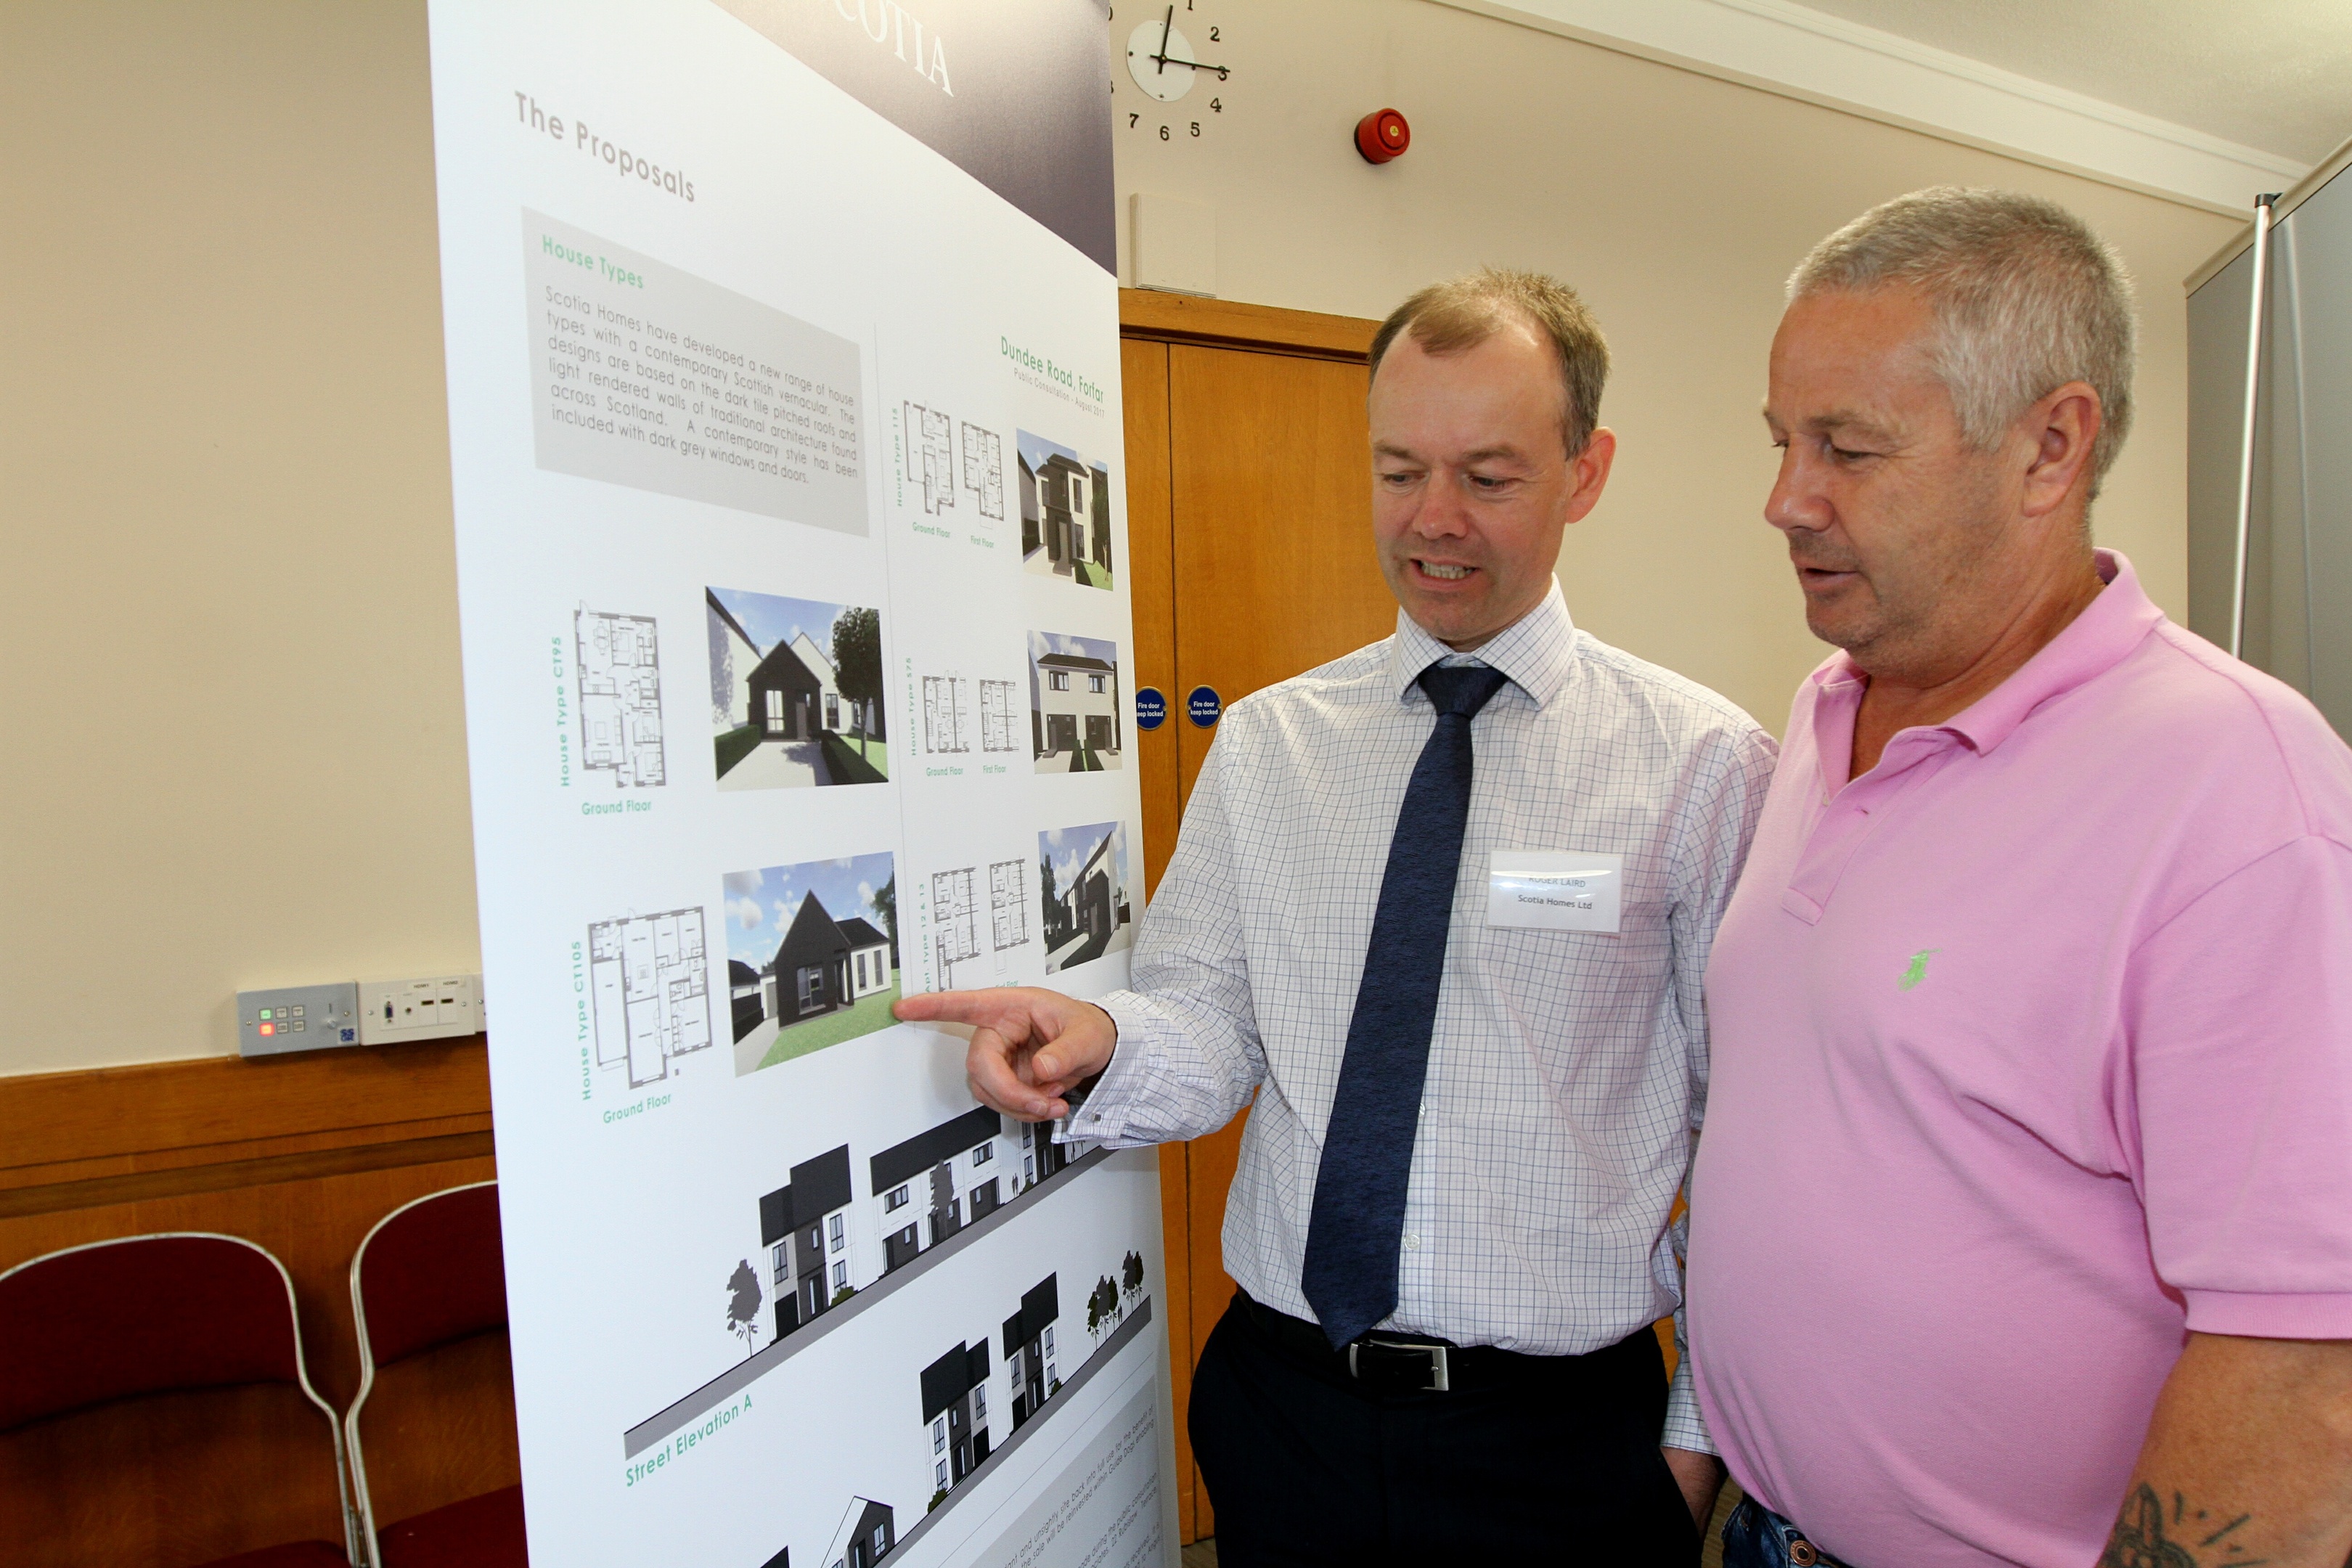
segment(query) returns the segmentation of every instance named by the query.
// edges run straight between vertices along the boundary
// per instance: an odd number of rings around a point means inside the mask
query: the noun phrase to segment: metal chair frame
[[[463,1184],[421,1195],[389,1211],[372,1226],[361,1241],[351,1264],[349,1277],[361,1369],[361,1383],[342,1423],[343,1445],[350,1451],[356,1518],[365,1556],[354,1555],[353,1563],[366,1568],[383,1568],[371,1493],[367,1483],[359,1426],[360,1417],[375,1381],[376,1366],[369,1334],[361,1274],[371,1244],[385,1226],[411,1209],[458,1193],[499,1184],[494,1177],[488,1181]]]
[[[168,1239],[199,1239],[226,1242],[247,1248],[267,1261],[277,1274],[286,1292],[289,1331],[292,1336],[296,1378],[300,1393],[327,1420],[335,1455],[339,1507],[343,1521],[346,1559],[355,1565],[360,1564],[357,1514],[353,1506],[353,1454],[347,1461],[343,1423],[309,1379],[295,1290],[289,1271],[274,1253],[247,1238],[206,1231],[167,1231],[117,1237],[57,1249],[0,1271],[0,1282],[63,1257],[103,1248]]]

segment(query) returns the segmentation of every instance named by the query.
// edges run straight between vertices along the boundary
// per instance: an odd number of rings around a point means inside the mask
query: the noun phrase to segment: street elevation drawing
[[[709,587],[704,594],[709,639],[711,708],[718,782],[721,790],[884,783],[888,775],[878,610]]]
[[[623,1070],[631,1088],[641,1088],[670,1077],[674,1058],[707,1048],[711,1043],[703,910],[688,907],[645,916],[628,916],[591,924],[587,931],[588,989],[592,997],[597,1066]]]
[[[1124,724],[1118,653],[1114,643],[1085,637],[1031,632],[1030,678],[1034,766],[1037,773],[1077,773],[1122,768]]]
[[[1028,571],[1106,590],[1113,587],[1113,553],[1109,508],[1110,479],[1106,466],[1087,463],[1073,449],[1025,430],[1016,432],[1024,563]]]
[[[618,787],[662,785],[666,781],[656,626],[652,617],[591,611],[583,604],[574,617],[583,768],[588,773],[608,772]]]
[[[737,1073],[751,1073],[891,1026],[890,1005],[899,996],[894,857],[882,853],[731,873],[723,879],[731,1017]]]

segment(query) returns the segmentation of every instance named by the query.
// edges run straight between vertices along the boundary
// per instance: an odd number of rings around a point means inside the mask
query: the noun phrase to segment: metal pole
[[[2255,198],[2247,372],[2237,505],[2230,654],[2242,658],[2247,584],[2249,543],[2255,455],[2256,426],[2266,289],[2268,240],[2276,194],[2263,194]]]

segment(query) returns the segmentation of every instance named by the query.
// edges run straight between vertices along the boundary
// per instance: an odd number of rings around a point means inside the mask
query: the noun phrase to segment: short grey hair
[[[2091,495],[2095,496],[2130,427],[2137,331],[2133,284],[2118,253],[2080,219],[2055,203],[2026,194],[1937,185],[1876,205],[1820,242],[1788,279],[1790,301],[1822,292],[1906,285],[1923,292],[1938,327],[1930,362],[1949,395],[1966,439],[1979,450],[1990,450],[2032,404],[2069,381],[2086,382],[2099,396],[2105,421],[2093,447]]]

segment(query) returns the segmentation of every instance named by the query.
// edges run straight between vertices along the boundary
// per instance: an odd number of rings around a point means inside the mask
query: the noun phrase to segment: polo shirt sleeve
[[[1111,1063],[1056,1135],[1062,1140],[1126,1147],[1196,1138],[1223,1127],[1250,1100],[1267,1070],[1250,984],[1227,813],[1229,744],[1222,725],[1189,799],[1177,847],[1147,909],[1134,951],[1129,990],[1096,998],[1117,1024],[1118,1038]]]
[[[2158,1276],[2185,1299],[2189,1331],[2253,1337],[2352,1340],[2352,847],[2310,835],[2273,850],[2203,892],[2142,942],[2127,962],[2118,1121],[2147,1218]]]

